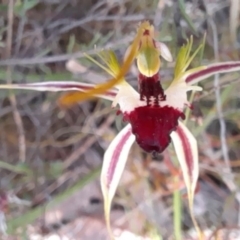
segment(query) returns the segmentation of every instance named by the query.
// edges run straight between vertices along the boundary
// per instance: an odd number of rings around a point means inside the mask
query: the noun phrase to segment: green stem
[[[181,240],[182,238],[182,226],[181,222],[182,214],[182,206],[181,195],[179,190],[175,190],[173,196],[173,209],[174,215],[173,213],[174,226],[174,230],[175,240]],[[174,182],[177,186],[179,182],[179,176],[175,176],[174,181]]]

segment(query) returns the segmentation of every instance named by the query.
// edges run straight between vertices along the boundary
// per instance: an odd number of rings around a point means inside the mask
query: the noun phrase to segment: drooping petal
[[[197,180],[199,175],[198,154],[197,142],[195,138],[187,128],[184,124],[179,121],[179,124],[176,130],[172,132],[170,136],[171,136],[174,147],[182,170],[183,176],[186,186],[188,193],[189,201],[191,202],[193,201],[194,193],[196,186]]]
[[[199,239],[203,239],[203,234],[200,229],[194,216],[193,211],[193,205],[194,195],[196,187],[199,174],[198,150],[197,146],[197,142],[195,138],[187,128],[184,124],[179,121],[179,124],[176,130],[171,133],[171,137],[175,150],[178,159],[182,172],[185,184],[187,189],[189,205],[190,214],[196,230],[198,234]]]
[[[3,85],[5,84],[0,85],[0,89],[19,89],[26,90],[45,91],[53,92],[66,91],[83,91],[81,92],[87,91],[94,88],[96,86],[93,84],[83,83],[72,81],[66,81],[62,82],[56,81],[57,82],[53,81],[52,82],[48,82],[30,83],[15,84],[7,85],[9,84]],[[113,100],[115,96],[116,96],[118,91],[114,89],[109,89],[109,90],[104,93],[104,94],[98,95],[96,96],[109,100]],[[75,93],[72,93],[72,98],[74,94]]]
[[[129,123],[115,138],[110,145],[105,153],[103,163],[101,175],[101,186],[103,194],[104,200],[104,208],[106,221],[109,232],[112,236],[110,225],[110,212],[112,200],[114,196],[126,163],[130,149],[135,140],[135,136],[132,133],[131,125]]]
[[[195,84],[207,78],[219,73],[226,73],[231,72],[240,71],[240,61],[232,61],[228,62],[216,63],[210,65],[194,69],[191,70],[186,72],[185,79],[186,82],[190,85]]]

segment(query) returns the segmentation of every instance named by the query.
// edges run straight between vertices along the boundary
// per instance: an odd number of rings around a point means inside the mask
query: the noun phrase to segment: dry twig
[[[107,119],[96,131],[95,135],[94,135],[87,139],[87,141],[79,148],[75,151],[65,160],[64,164],[64,168],[67,168],[75,162],[86,150],[87,149],[97,140],[96,136],[101,136],[111,124],[114,121],[115,117],[114,115],[110,115]]]
[[[225,164],[223,179],[224,181],[231,191],[236,193],[236,198],[239,204],[239,208],[238,223],[240,226],[240,193],[234,181],[234,175],[230,166],[230,161],[228,152],[229,152],[226,139],[226,127],[223,115],[221,103],[221,99],[219,83],[219,74],[216,74],[214,78],[214,83],[216,102],[217,111],[218,117],[220,124],[220,132],[221,148],[223,157]],[[217,61],[219,60],[219,56],[218,37],[216,25],[210,18],[209,21],[213,34],[213,43],[215,59]]]
[[[238,18],[239,20],[240,14],[240,1],[238,0],[231,0],[230,9],[230,32],[232,43],[235,44],[237,39],[237,30],[239,23]]]
[[[24,132],[23,123],[19,112],[17,108],[17,104],[16,99],[14,94],[10,92],[9,98],[13,109],[13,114],[18,133],[19,137],[18,141],[19,143],[19,157],[20,161],[25,162],[26,154],[25,136]],[[13,17],[14,4],[14,0],[9,0],[8,11],[8,20],[7,35],[6,54],[6,58],[8,59],[11,57],[12,47],[13,24],[13,20],[14,16]],[[11,85],[12,79],[12,68],[9,66],[7,66],[7,83]]]

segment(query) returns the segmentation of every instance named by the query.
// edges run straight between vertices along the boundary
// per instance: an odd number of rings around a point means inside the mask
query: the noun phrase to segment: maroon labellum
[[[166,147],[170,144],[171,140],[170,135],[172,131],[176,130],[178,123],[179,118],[184,119],[184,114],[179,110],[167,105],[161,107],[161,101],[166,101],[166,95],[164,95],[164,91],[158,78],[158,73],[151,77],[147,77],[139,73],[139,84],[140,100],[146,102],[146,106],[141,106],[136,108],[129,113],[124,113],[124,119],[130,123],[132,127],[132,132],[135,136],[137,142],[141,148],[147,152],[156,152],[160,153],[164,151]]]
[[[129,114],[125,114],[125,119],[129,121],[132,127],[132,133],[136,136],[136,140],[140,147],[147,152],[151,152],[155,151],[159,153],[163,152],[170,143],[171,142],[170,135],[172,131],[176,130],[178,123],[179,117],[184,118],[184,114],[176,109],[172,107],[166,106],[162,107],[156,106],[144,106],[137,108]]]

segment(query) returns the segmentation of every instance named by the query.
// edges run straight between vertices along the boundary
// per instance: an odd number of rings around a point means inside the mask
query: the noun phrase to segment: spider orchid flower
[[[200,91],[201,87],[193,85],[217,73],[223,73],[236,71],[240,70],[240,61],[217,63],[188,70],[190,64],[202,46],[201,46],[191,55],[192,43],[192,38],[180,50],[176,62],[173,81],[167,89],[163,89],[159,73],[161,64],[159,56],[161,56],[168,61],[172,60],[171,54],[167,47],[163,43],[157,42],[154,38],[154,28],[147,22],[143,22],[140,27],[137,36],[126,53],[124,62],[121,67],[115,55],[111,50],[99,55],[103,61],[105,65],[99,63],[92,59],[96,63],[105,70],[112,76],[111,84],[102,88],[102,86],[76,82],[52,82],[32,83],[8,85],[0,85],[0,89],[25,89],[43,91],[75,91],[68,94],[61,99],[62,103],[70,104],[76,101],[76,97],[81,100],[92,95],[112,101],[112,107],[119,106],[123,119],[128,123],[118,134],[110,144],[104,155],[103,164],[101,175],[101,186],[104,198],[104,207],[107,226],[110,232],[110,212],[111,204],[122,174],[124,170],[131,146],[135,141],[144,150],[149,153],[156,152],[160,153],[164,151],[172,141],[179,161],[188,194],[190,211],[192,208],[194,193],[199,173],[197,141],[181,120],[185,118],[184,113],[184,109],[191,106],[187,99],[187,92],[192,91]],[[138,70],[138,92],[123,78],[129,67],[129,66],[135,58],[136,59]],[[79,92],[85,92],[85,95],[79,94]],[[115,85],[111,85],[113,81]]]

